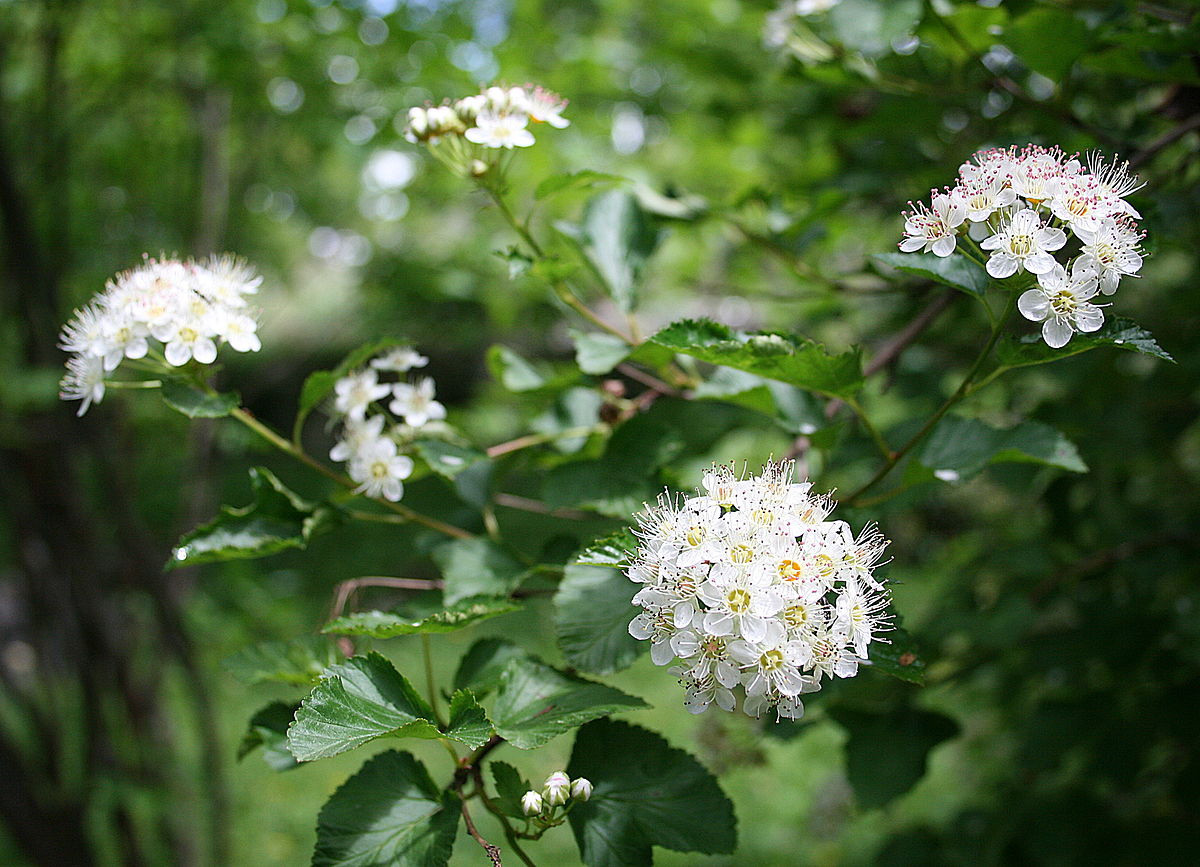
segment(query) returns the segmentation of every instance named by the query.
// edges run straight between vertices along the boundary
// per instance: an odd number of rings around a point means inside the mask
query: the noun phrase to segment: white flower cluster
[[[408,478],[414,466],[411,458],[400,453],[400,443],[411,438],[413,433],[431,422],[445,419],[446,408],[435,399],[435,386],[432,379],[426,377],[411,381],[380,382],[380,374],[405,374],[428,363],[428,359],[409,347],[398,347],[390,350],[371,360],[368,366],[351,372],[336,382],[334,408],[336,415],[342,422],[341,436],[329,454],[332,460],[346,462],[348,475],[359,484],[355,492],[396,502],[403,496],[403,480]],[[386,412],[375,404],[390,397]]]
[[[570,122],[561,116],[568,102],[558,95],[539,86],[527,85],[523,87],[488,87],[478,94],[440,105],[409,108],[405,137],[410,141],[435,145],[444,139],[452,141],[460,138],[485,148],[501,148],[528,147],[535,143],[534,135],[528,126],[532,123],[545,123],[554,128],[565,128]]]
[[[729,467],[715,466],[703,476],[704,493],[678,501],[664,494],[638,518],[639,546],[626,575],[643,586],[633,599],[642,609],[628,628],[634,638],[651,641],[652,662],[663,666],[678,658],[682,663],[671,669],[685,688],[685,708],[701,714],[714,702],[727,712],[736,708],[738,688],[745,694],[741,709],[756,719],[773,707],[779,717],[797,719],[804,713],[800,695],[818,690],[823,677],[851,677],[867,659],[868,645],[888,629],[888,593],[872,573],[887,542],[873,526],[855,538],[846,522],[828,519],[835,503],[826,496],[811,494],[809,482],[793,483],[793,462],[769,462],[758,477],[738,478]]]
[[[1143,264],[1142,233],[1136,224],[1141,215],[1124,199],[1143,185],[1124,163],[1108,162],[1093,153],[1084,166],[1077,157],[1067,157],[1059,148],[1027,147],[983,151],[961,166],[955,185],[940,193],[935,190],[930,203],[911,204],[905,215],[904,237],[899,246],[903,252],[931,252],[942,258],[950,255],[961,240],[967,249],[977,242],[980,255],[987,253],[986,271],[999,280],[1024,272],[1036,275],[1038,285],[1022,293],[1017,307],[1027,319],[1042,323],[1042,336],[1053,349],[1065,345],[1076,332],[1096,332],[1103,323],[1103,311],[1091,301],[1097,293],[1114,294],[1122,277],[1135,275]]]
[[[175,368],[192,361],[208,365],[216,360],[219,344],[240,352],[259,351],[258,324],[245,296],[256,293],[262,279],[247,264],[231,256],[219,256],[201,262],[147,259],[142,266],[117,275],[85,308],[76,311],[61,333],[60,347],[72,354],[59,390],[64,400],[82,400],[79,416],[104,397],[106,377],[126,359],[137,360],[147,357]],[[151,344],[151,339],[162,344],[161,352]]]
[[[521,799],[522,809],[526,816],[540,821],[544,824],[557,824],[556,820],[561,821],[561,816],[557,817],[553,815],[556,807],[565,807],[564,815],[574,803],[590,800],[593,789],[592,783],[586,778],[578,778],[572,781],[564,771],[559,771],[552,774],[547,778],[541,791],[531,790],[525,793]]]

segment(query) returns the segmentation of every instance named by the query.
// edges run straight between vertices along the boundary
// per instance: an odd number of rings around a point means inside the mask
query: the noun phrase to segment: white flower
[[[570,791],[572,797],[580,801],[586,801],[590,799],[593,791],[593,784],[586,778],[579,777],[572,781]]]
[[[571,782],[566,772],[559,771],[551,774],[545,781],[542,794],[546,804],[551,807],[565,805],[570,795]]]
[[[365,369],[351,374],[335,382],[335,409],[354,421],[361,421],[364,417],[367,407],[372,403],[388,395],[393,390],[391,385],[378,382],[378,376],[375,370]]]
[[[1066,242],[1066,235],[1061,229],[1045,226],[1036,212],[1029,208],[1017,212],[1003,224],[997,233],[982,241],[981,249],[993,251],[987,263],[987,273],[998,279],[1006,278],[1021,270],[1027,270],[1035,274],[1045,274],[1057,265],[1050,253],[1063,247]]]
[[[1065,345],[1076,331],[1091,332],[1098,330],[1103,323],[1103,312],[1089,300],[1098,292],[1098,280],[1095,270],[1078,259],[1069,276],[1062,266],[1057,265],[1047,274],[1039,275],[1039,286],[1023,293],[1018,300],[1018,309],[1027,319],[1043,322],[1042,336],[1049,347],[1059,348]]]
[[[1076,233],[1082,242],[1079,264],[1094,268],[1098,272],[1100,291],[1108,296],[1116,292],[1121,277],[1134,275],[1142,268],[1143,258],[1139,244],[1142,237],[1125,222],[1110,219],[1103,221],[1095,231],[1077,229]]]
[[[528,816],[536,815],[541,813],[543,809],[543,798],[537,791],[528,791],[522,796],[521,803],[523,812]]]
[[[398,455],[396,443],[388,438],[381,438],[362,446],[348,466],[348,473],[353,481],[360,483],[353,491],[375,498],[382,497],[392,502],[398,502],[403,496],[403,481],[411,474],[414,466],[412,459],[403,455]]]
[[[950,256],[956,245],[956,229],[967,217],[968,209],[961,201],[948,195],[940,194],[932,198],[932,207],[927,209],[923,204],[913,205],[913,211],[907,215],[904,230],[907,237],[899,244],[902,252],[931,252],[940,257]]]
[[[821,676],[852,676],[872,643],[889,627],[884,612],[888,596],[873,574],[886,542],[872,526],[855,539],[845,522],[827,520],[834,504],[825,496],[813,494],[808,483],[792,483],[792,463],[769,463],[759,477],[738,477],[729,466],[719,466],[704,474],[704,491],[682,501],[665,495],[638,517],[639,546],[626,572],[640,587],[632,601],[642,609],[629,625],[630,635],[651,642],[651,660],[662,666],[679,659],[683,663],[669,668],[685,689],[684,708],[698,714],[714,705],[732,711],[741,692],[743,710],[754,717],[773,709],[779,717],[798,718],[804,711],[798,695],[818,689]]]
[[[526,99],[526,110],[531,120],[535,122],[544,122],[555,128],[561,129],[569,126],[569,121],[560,115],[567,105],[567,100],[555,93],[537,85]]]
[[[193,318],[181,316],[158,328],[152,332],[155,338],[164,343],[164,354],[168,363],[173,366],[181,366],[193,359],[202,364],[211,364],[217,358],[217,348],[213,339],[216,335],[216,331],[206,317]]]
[[[100,357],[93,355],[74,355],[66,362],[67,372],[60,384],[60,397],[65,400],[82,400],[77,416],[82,416],[92,404],[101,402],[105,392],[104,375],[105,371]]]
[[[993,213],[1010,205],[1016,200],[1016,194],[1009,183],[1007,176],[993,175],[989,177],[982,177],[974,183],[961,183],[955,192],[955,196],[967,209],[967,219],[974,223],[986,221]]]
[[[357,455],[381,437],[382,429],[386,419],[384,415],[377,414],[363,420],[347,419],[342,431],[341,438],[330,451],[330,458],[335,461],[342,462],[354,460]]]
[[[427,366],[429,359],[411,347],[405,346],[395,348],[371,361],[370,366],[377,370],[404,373],[412,369]]]
[[[485,147],[498,148],[528,147],[536,143],[533,134],[527,129],[528,117],[523,114],[498,114],[485,110],[478,115],[475,126],[467,130],[464,135],[467,140]]]
[[[828,11],[839,4],[842,0],[795,0],[795,10],[797,15],[802,16],[811,16]]]
[[[421,378],[415,384],[397,383],[392,386],[394,398],[389,405],[390,411],[404,419],[405,423],[415,428],[422,427],[430,421],[443,420],[446,416],[446,408],[435,399],[435,385],[431,378]]]

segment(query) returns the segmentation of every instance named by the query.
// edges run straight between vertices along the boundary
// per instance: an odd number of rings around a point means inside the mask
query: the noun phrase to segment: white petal
[[[951,235],[937,239],[932,246],[932,252],[939,257],[947,257],[954,251],[956,244],[956,240],[955,236]]]
[[[654,642],[651,647],[651,658],[655,665],[665,665],[672,661],[674,657],[674,653],[668,641],[662,640]]]
[[[1006,253],[994,253],[988,261],[986,268],[988,274],[993,277],[999,279],[1003,279],[1008,277],[1015,273],[1017,269],[1017,262],[1016,258]]]
[[[1042,331],[1043,338],[1049,347],[1058,349],[1065,345],[1071,338],[1073,331],[1066,321],[1052,316],[1043,324]]]
[[[1018,309],[1025,318],[1034,321],[1043,321],[1049,314],[1050,304],[1044,291],[1037,289],[1030,289],[1023,293],[1019,298],[1017,303]]]

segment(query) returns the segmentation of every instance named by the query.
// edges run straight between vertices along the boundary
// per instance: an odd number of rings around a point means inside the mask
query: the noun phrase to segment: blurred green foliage
[[[606,400],[597,385],[614,355],[601,341],[573,337],[544,277],[505,252],[516,242],[492,207],[398,135],[407,106],[468,93],[480,80],[537,81],[570,97],[571,127],[520,154],[511,173],[512,196],[543,238],[565,222],[602,263],[615,245],[647,254],[636,275],[598,264],[591,301],[616,321],[599,282],[617,280],[619,301],[637,284],[643,324],[707,317],[734,329],[789,329],[845,353],[861,343],[871,358],[945,289],[917,276],[896,279],[872,256],[894,251],[903,203],[947,182],[976,149],[1029,141],[1131,157],[1148,186],[1135,196],[1153,255],[1112,309],[1144,326],[1179,364],[1109,349],[1010,373],[967,405],[980,424],[1006,429],[1029,417],[1079,446],[1068,472],[1026,462],[971,467],[959,483],[924,484],[846,518],[878,521],[890,537],[895,601],[927,664],[924,687],[867,675],[822,691],[801,723],[760,728],[747,719],[687,718],[645,656],[610,682],[657,707],[631,715],[719,771],[741,821],[735,857],[660,854],[659,864],[1139,864],[1186,859],[1200,826],[1196,741],[1200,694],[1200,590],[1196,576],[1200,441],[1195,250],[1200,239],[1200,29],[1192,3],[844,1],[826,14],[783,22],[770,4],[715,0],[568,2],[393,0],[134,3],[0,0],[0,222],[4,226],[0,417],[7,508],[0,531],[0,767],[17,798],[1,797],[0,862],[19,863],[295,865],[310,858],[319,806],[362,760],[345,756],[278,775],[255,754],[234,764],[247,721],[267,699],[295,700],[287,685],[245,686],[220,663],[251,643],[315,633],[340,581],[377,573],[432,577],[430,535],[407,528],[349,525],[271,558],[182,570],[160,588],[121,540],[140,538],[146,563],[161,567],[181,533],[252,496],[245,468],[261,464],[291,490],[318,498],[319,482],[229,425],[193,427],[155,401],[111,396],[79,426],[53,399],[59,369],[53,334],[72,309],[144,253],[237,250],[265,271],[263,353],[231,362],[221,376],[260,417],[288,430],[305,377],[369,338],[411,339],[428,356],[453,422],[478,444],[596,424]],[[672,459],[666,481],[687,489],[711,460],[760,460],[787,450],[798,432],[842,450],[832,467],[814,449],[808,468],[820,488],[854,489],[874,467],[871,445],[799,398],[790,419],[768,419],[754,391],[734,388],[709,400],[660,402],[604,450],[596,438],[558,441],[564,463],[542,478],[517,454],[505,466],[504,492],[590,513],[565,523],[501,505],[495,517],[528,553],[561,552],[615,528],[657,485],[647,475]],[[889,432],[931,413],[978,348],[982,317],[962,294],[862,393]],[[99,686],[69,665],[79,624],[64,614],[93,576],[99,618],[120,636],[120,665]],[[445,638],[436,663],[444,682],[479,635],[529,635],[543,657],[558,658],[548,599]],[[460,514],[445,514],[440,477],[414,482],[404,502],[448,520],[470,520],[472,496],[498,490],[496,479],[466,479]],[[56,508],[58,461],[70,472],[84,534],[38,543]],[[587,229],[635,189],[654,224],[617,239]],[[58,557],[75,544],[81,553],[67,585],[38,583],[37,557]],[[565,743],[534,755],[505,754],[531,780],[567,763]],[[633,179],[585,206],[607,179],[537,186],[551,175],[585,170]],[[544,863],[574,863],[576,848],[565,829],[535,845]],[[618,465],[667,429],[676,443],[646,466]],[[74,862],[28,842],[44,828],[80,845]],[[388,649],[401,672],[419,667],[416,645],[404,638]],[[452,864],[482,864],[482,853],[461,833]],[[606,493],[613,472],[643,481],[646,491]],[[312,454],[329,448],[315,421],[304,429]],[[112,530],[127,502],[135,530]],[[554,252],[568,262],[573,242],[560,234]],[[444,756],[407,746],[432,765]],[[269,744],[271,719],[254,729]]]

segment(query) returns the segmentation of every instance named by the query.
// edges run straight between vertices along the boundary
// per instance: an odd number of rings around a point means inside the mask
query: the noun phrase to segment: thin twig
[[[461,799],[461,810],[465,825],[469,834],[476,840],[486,853],[494,867],[503,867],[499,847],[489,842],[480,834],[473,821],[468,808],[466,799]]]
[[[1186,119],[1142,148],[1129,159],[1129,169],[1136,169],[1153,158],[1160,152],[1190,132],[1200,129],[1200,113]]]
[[[496,493],[493,498],[497,505],[538,514],[547,515],[558,518],[574,520],[593,520],[597,515],[585,511],[567,508],[555,508],[537,500],[507,493]]]

